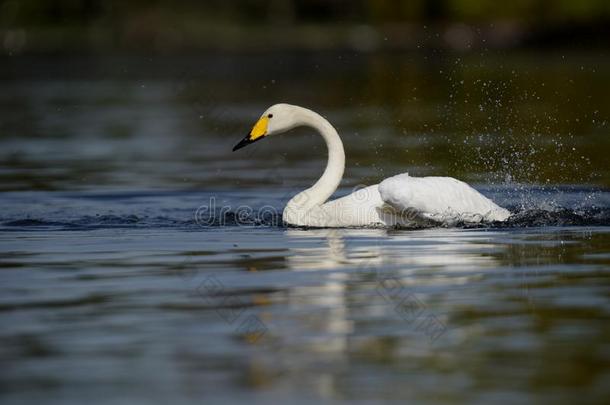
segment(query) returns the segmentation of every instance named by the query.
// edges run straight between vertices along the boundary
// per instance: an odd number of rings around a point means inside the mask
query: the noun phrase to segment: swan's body
[[[470,223],[500,221],[506,220],[510,215],[509,211],[497,205],[464,182],[448,177],[432,177],[414,178],[405,173],[386,179],[379,184],[362,188],[347,196],[326,202],[337,189],[342,178],[345,166],[345,156],[342,142],[336,131],[328,121],[313,111],[301,107],[285,104],[278,104],[269,108],[258,121],[249,135],[233,149],[236,150],[266,136],[286,131],[298,126],[308,126],[318,131],[325,140],[328,150],[328,163],[322,176],[314,185],[293,197],[287,204],[283,213],[283,221],[290,225],[320,227],[418,226],[431,225],[450,225],[460,222]]]

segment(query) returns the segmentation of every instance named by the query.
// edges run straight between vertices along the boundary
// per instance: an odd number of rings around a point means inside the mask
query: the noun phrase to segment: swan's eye
[[[268,117],[269,118],[273,118],[273,114],[268,114],[267,118]]]

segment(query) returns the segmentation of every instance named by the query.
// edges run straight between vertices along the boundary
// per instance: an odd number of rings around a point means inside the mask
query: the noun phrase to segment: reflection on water
[[[607,56],[570,53],[563,55],[383,55],[303,54],[272,57],[206,55],[200,58],[112,59],[103,60],[7,58],[0,65],[0,157],[4,164],[0,177],[2,190],[44,189],[155,188],[173,189],[253,187],[270,184],[297,187],[312,181],[324,164],[323,141],[307,136],[287,135],[253,145],[241,154],[229,152],[265,108],[279,100],[311,107],[328,117],[344,138],[347,156],[346,185],[369,184],[406,170],[415,175],[451,175],[473,183],[593,184],[610,186],[606,156],[610,110],[606,92],[610,79]]]
[[[281,400],[297,394],[305,399],[360,400],[474,401],[553,400],[571,401],[584,396],[602,398],[608,395],[608,320],[610,313],[608,290],[610,232],[608,227],[506,230],[477,229],[381,230],[310,230],[256,227],[224,227],[189,229],[131,229],[107,227],[88,231],[40,231],[33,228],[0,233],[2,252],[1,336],[3,362],[11,371],[1,377],[7,399],[58,401],[118,401],[122,398],[146,398],[155,403],[170,398],[184,402],[240,400]],[[212,279],[222,287],[212,290],[203,286]]]

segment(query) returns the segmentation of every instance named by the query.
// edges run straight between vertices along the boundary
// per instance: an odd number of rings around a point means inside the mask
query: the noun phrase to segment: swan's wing
[[[488,221],[504,221],[510,216],[510,212],[494,203],[464,182],[448,177],[425,177],[421,178],[411,177],[405,173],[386,179],[379,184],[379,190],[382,200],[399,212],[408,213],[415,213],[425,218],[441,222],[452,220],[471,222]]]

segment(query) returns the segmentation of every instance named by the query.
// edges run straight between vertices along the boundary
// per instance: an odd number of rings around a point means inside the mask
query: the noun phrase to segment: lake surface
[[[235,402],[478,403],[500,402],[603,403],[610,393],[610,139],[608,135],[610,58],[600,53],[450,55],[433,52],[401,55],[299,54],[181,57],[6,57],[0,61],[0,334],[0,397],[4,403],[231,403]],[[269,104],[282,101],[308,106],[328,117],[342,135],[347,155],[346,175],[338,195],[404,171],[417,175],[449,175],[465,180],[515,214],[509,223],[429,229],[303,229],[283,227],[280,214],[286,201],[321,175],[326,158],[322,141],[303,129],[261,142],[235,153],[229,152]]]

